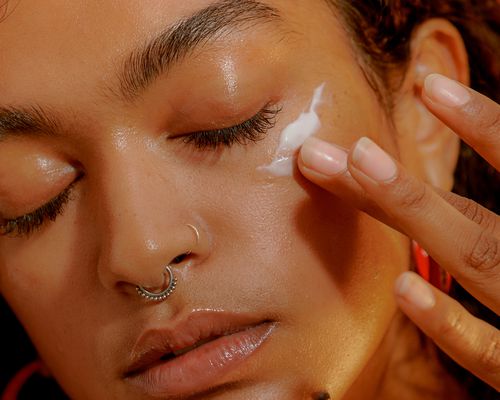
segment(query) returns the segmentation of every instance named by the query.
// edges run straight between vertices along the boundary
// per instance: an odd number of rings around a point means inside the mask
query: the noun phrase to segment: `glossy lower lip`
[[[276,323],[263,323],[229,335],[224,336],[203,345],[179,357],[153,367],[127,379],[132,384],[149,396],[158,397],[192,395],[228,382],[223,382],[224,377],[229,373],[234,370],[257,351],[271,334],[276,326]]]

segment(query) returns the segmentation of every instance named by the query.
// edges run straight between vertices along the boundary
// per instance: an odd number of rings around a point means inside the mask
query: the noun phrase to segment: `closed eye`
[[[20,237],[25,236],[29,236],[43,226],[47,221],[55,221],[58,216],[62,214],[66,205],[71,199],[71,194],[74,187],[80,178],[78,178],[62,192],[50,201],[32,212],[15,218],[0,220],[0,236]]]
[[[276,117],[281,112],[281,108],[273,108],[267,105],[251,118],[235,126],[213,130],[201,131],[188,134],[181,137],[184,143],[192,145],[199,150],[208,150],[215,151],[223,147],[228,148],[236,144],[245,145],[251,142],[256,142],[262,140],[270,129],[274,127],[276,123]],[[74,187],[80,178],[78,178],[62,192],[50,201],[39,208],[32,212],[15,218],[0,220],[0,236],[28,236],[38,230],[48,221],[55,221],[57,217],[63,213],[64,208],[71,199],[71,194]]]
[[[201,131],[182,136],[184,143],[193,145],[197,150],[210,150],[215,151],[222,147],[230,147],[236,144],[245,145],[251,142],[256,142],[263,139],[268,131],[274,127],[276,123],[276,117],[281,112],[281,108],[273,108],[267,105],[253,117],[237,125],[231,127],[213,130]]]

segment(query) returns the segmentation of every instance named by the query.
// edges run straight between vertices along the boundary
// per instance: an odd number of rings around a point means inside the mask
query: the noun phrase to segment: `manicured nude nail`
[[[353,152],[353,163],[356,168],[372,179],[379,182],[387,182],[393,180],[396,176],[398,171],[397,166],[393,159],[382,149],[371,140],[366,137],[359,140]]]
[[[427,94],[432,100],[445,106],[454,108],[463,106],[471,100],[471,95],[469,90],[457,82],[444,76],[437,74],[430,74],[425,81],[425,89]]]
[[[326,176],[333,176],[339,174],[347,169],[347,152],[340,148],[334,145],[317,138],[311,137],[306,140],[301,150],[301,157],[302,161],[307,168]]]
[[[419,309],[426,310],[433,308],[436,302],[435,297],[429,285],[415,274],[410,272],[405,272],[396,280],[396,294]]]

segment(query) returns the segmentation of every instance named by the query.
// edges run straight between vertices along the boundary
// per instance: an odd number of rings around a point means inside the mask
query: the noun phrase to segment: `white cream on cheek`
[[[322,99],[324,89],[326,84],[324,83],[315,90],[309,110],[301,114],[295,121],[290,124],[282,131],[279,144],[272,163],[258,169],[279,177],[284,176],[292,176],[296,159],[296,154],[307,138],[317,133],[321,126],[321,121],[316,111]]]

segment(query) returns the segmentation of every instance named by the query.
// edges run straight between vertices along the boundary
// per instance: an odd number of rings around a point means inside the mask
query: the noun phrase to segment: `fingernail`
[[[455,108],[463,106],[471,100],[471,94],[464,86],[453,80],[439,74],[431,74],[426,79],[424,84],[427,95],[436,102],[446,106]]]
[[[421,278],[412,272],[404,272],[396,281],[396,294],[415,306],[416,307],[423,310],[427,310],[433,308],[436,302],[435,297],[429,285]]]
[[[323,175],[330,176],[336,175],[346,170],[348,156],[346,151],[334,145],[317,138],[311,137],[306,140],[301,150],[301,159],[305,166],[310,169]]]
[[[372,179],[379,182],[386,182],[395,178],[398,172],[396,163],[394,161],[390,156],[370,139],[365,137],[358,141],[354,150],[352,158],[354,166],[358,168],[359,170]]]

